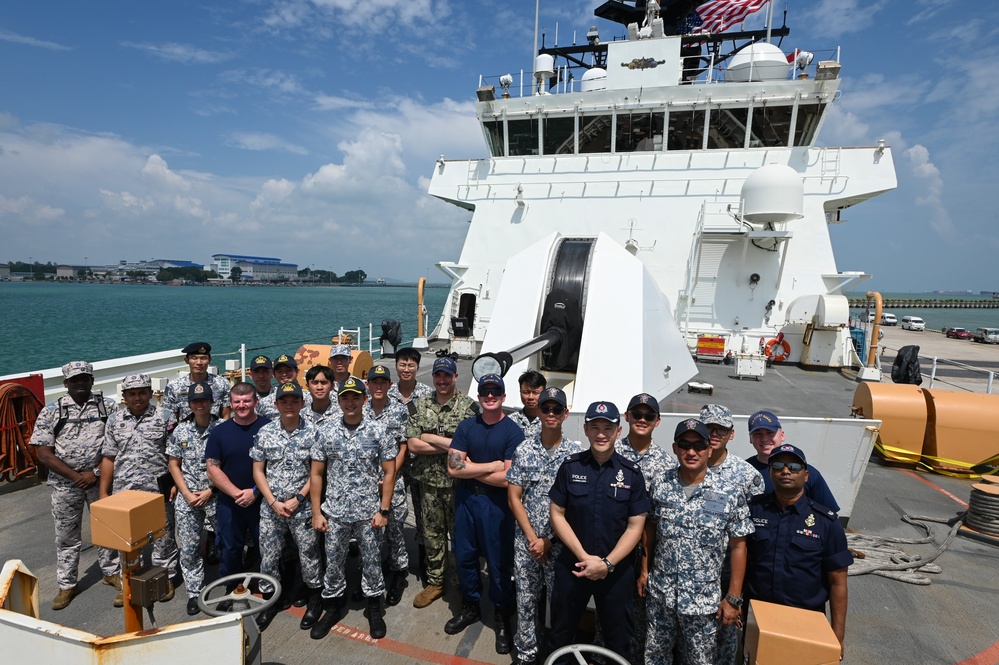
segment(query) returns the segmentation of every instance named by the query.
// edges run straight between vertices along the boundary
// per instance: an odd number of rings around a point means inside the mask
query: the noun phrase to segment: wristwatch
[[[740,597],[736,597],[730,594],[725,594],[725,600],[736,609],[740,609],[744,602],[744,599]]]
[[[605,556],[604,558],[600,559],[604,562],[608,569],[608,573],[613,573],[615,569],[615,565],[610,562]]]
[[[387,518],[389,517],[391,513],[390,509],[380,509],[379,512],[382,516]]]
[[[300,504],[305,502],[305,498],[301,493],[297,493],[294,498],[295,498]]]

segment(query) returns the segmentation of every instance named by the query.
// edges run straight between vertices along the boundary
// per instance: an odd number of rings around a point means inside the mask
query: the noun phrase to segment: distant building
[[[222,279],[231,279],[233,268],[239,267],[240,271],[240,279],[254,281],[287,281],[296,280],[298,276],[298,264],[284,263],[279,258],[269,257],[260,257],[241,255],[217,254],[212,256],[214,270]]]
[[[61,264],[56,266],[56,279],[77,279],[81,271],[87,269],[83,266],[76,266]]]
[[[11,272],[9,264],[4,263],[0,263],[0,280],[10,280],[11,276]]]

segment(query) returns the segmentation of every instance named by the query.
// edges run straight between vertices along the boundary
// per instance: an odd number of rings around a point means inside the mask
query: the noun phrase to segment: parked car
[[[973,337],[972,332],[960,327],[950,327],[945,330],[946,337],[958,339],[972,339]]]
[[[999,328],[984,327],[980,327],[975,330],[972,339],[977,342],[992,344],[999,344]]]
[[[896,316],[892,313],[886,312],[882,312],[881,325],[896,326],[898,323]]]
[[[903,316],[901,324],[902,329],[914,331],[923,331],[925,328],[925,322],[921,317],[915,316]]]
[[[875,320],[875,314],[872,312],[868,312],[867,315],[867,323],[873,323]]]

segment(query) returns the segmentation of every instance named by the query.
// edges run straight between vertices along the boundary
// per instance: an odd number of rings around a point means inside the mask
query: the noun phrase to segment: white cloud
[[[157,154],[154,154],[149,156],[142,170],[142,174],[146,176],[151,180],[168,189],[174,189],[182,191],[188,191],[191,187],[190,183],[181,176],[171,171],[164,159]]]
[[[206,50],[192,45],[173,42],[158,44],[146,42],[136,42],[124,41],[119,44],[124,47],[139,50],[163,60],[185,64],[213,64],[223,62],[231,58],[234,54],[223,52]]]
[[[72,48],[53,42],[22,35],[6,30],[0,28],[0,41],[37,47],[55,51],[71,51]]]
[[[264,132],[233,132],[228,137],[228,144],[243,149],[255,151],[281,151],[299,155],[308,155],[308,150],[301,146],[286,141],[275,135]]]
[[[931,226],[942,239],[953,242],[957,239],[955,227],[943,202],[943,190],[944,184],[939,170],[930,159],[929,151],[925,146],[917,144],[904,152],[912,168],[913,175],[922,182],[922,194],[916,198],[917,205],[927,207],[931,212],[930,222]]]
[[[859,0],[818,0],[815,6],[806,9],[798,20],[801,23],[822,26],[822,31],[825,36],[831,38],[837,38],[850,33],[859,32],[866,29],[874,24],[878,14],[890,4],[889,0],[877,0],[873,2],[863,2]]]

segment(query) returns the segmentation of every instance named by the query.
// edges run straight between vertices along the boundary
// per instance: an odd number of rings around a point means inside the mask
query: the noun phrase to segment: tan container
[[[746,665],[837,665],[840,661],[840,644],[823,613],[800,609],[761,601],[750,601],[744,649]]]
[[[125,490],[91,504],[90,508],[91,520],[92,542],[96,545],[120,551],[131,552],[138,550],[148,542],[147,535],[165,528],[166,522],[164,498],[162,494],[131,490]]]
[[[309,369],[318,365],[330,366],[329,361],[329,353],[332,348],[332,345],[324,345],[308,344],[299,348],[295,356],[299,368],[298,381],[303,388],[307,390],[306,374]],[[350,375],[367,380],[367,374],[374,364],[371,354],[366,351],[352,350],[352,358],[349,367]]]
[[[972,467],[999,454],[999,395],[931,389],[925,391],[927,395],[930,423],[923,452],[925,463],[935,470],[966,472]]]
[[[882,420],[879,436],[880,453],[890,461],[913,463],[919,462],[923,452],[928,420],[927,397],[922,389],[913,385],[863,382],[858,385],[853,400],[853,410],[864,418]]]

